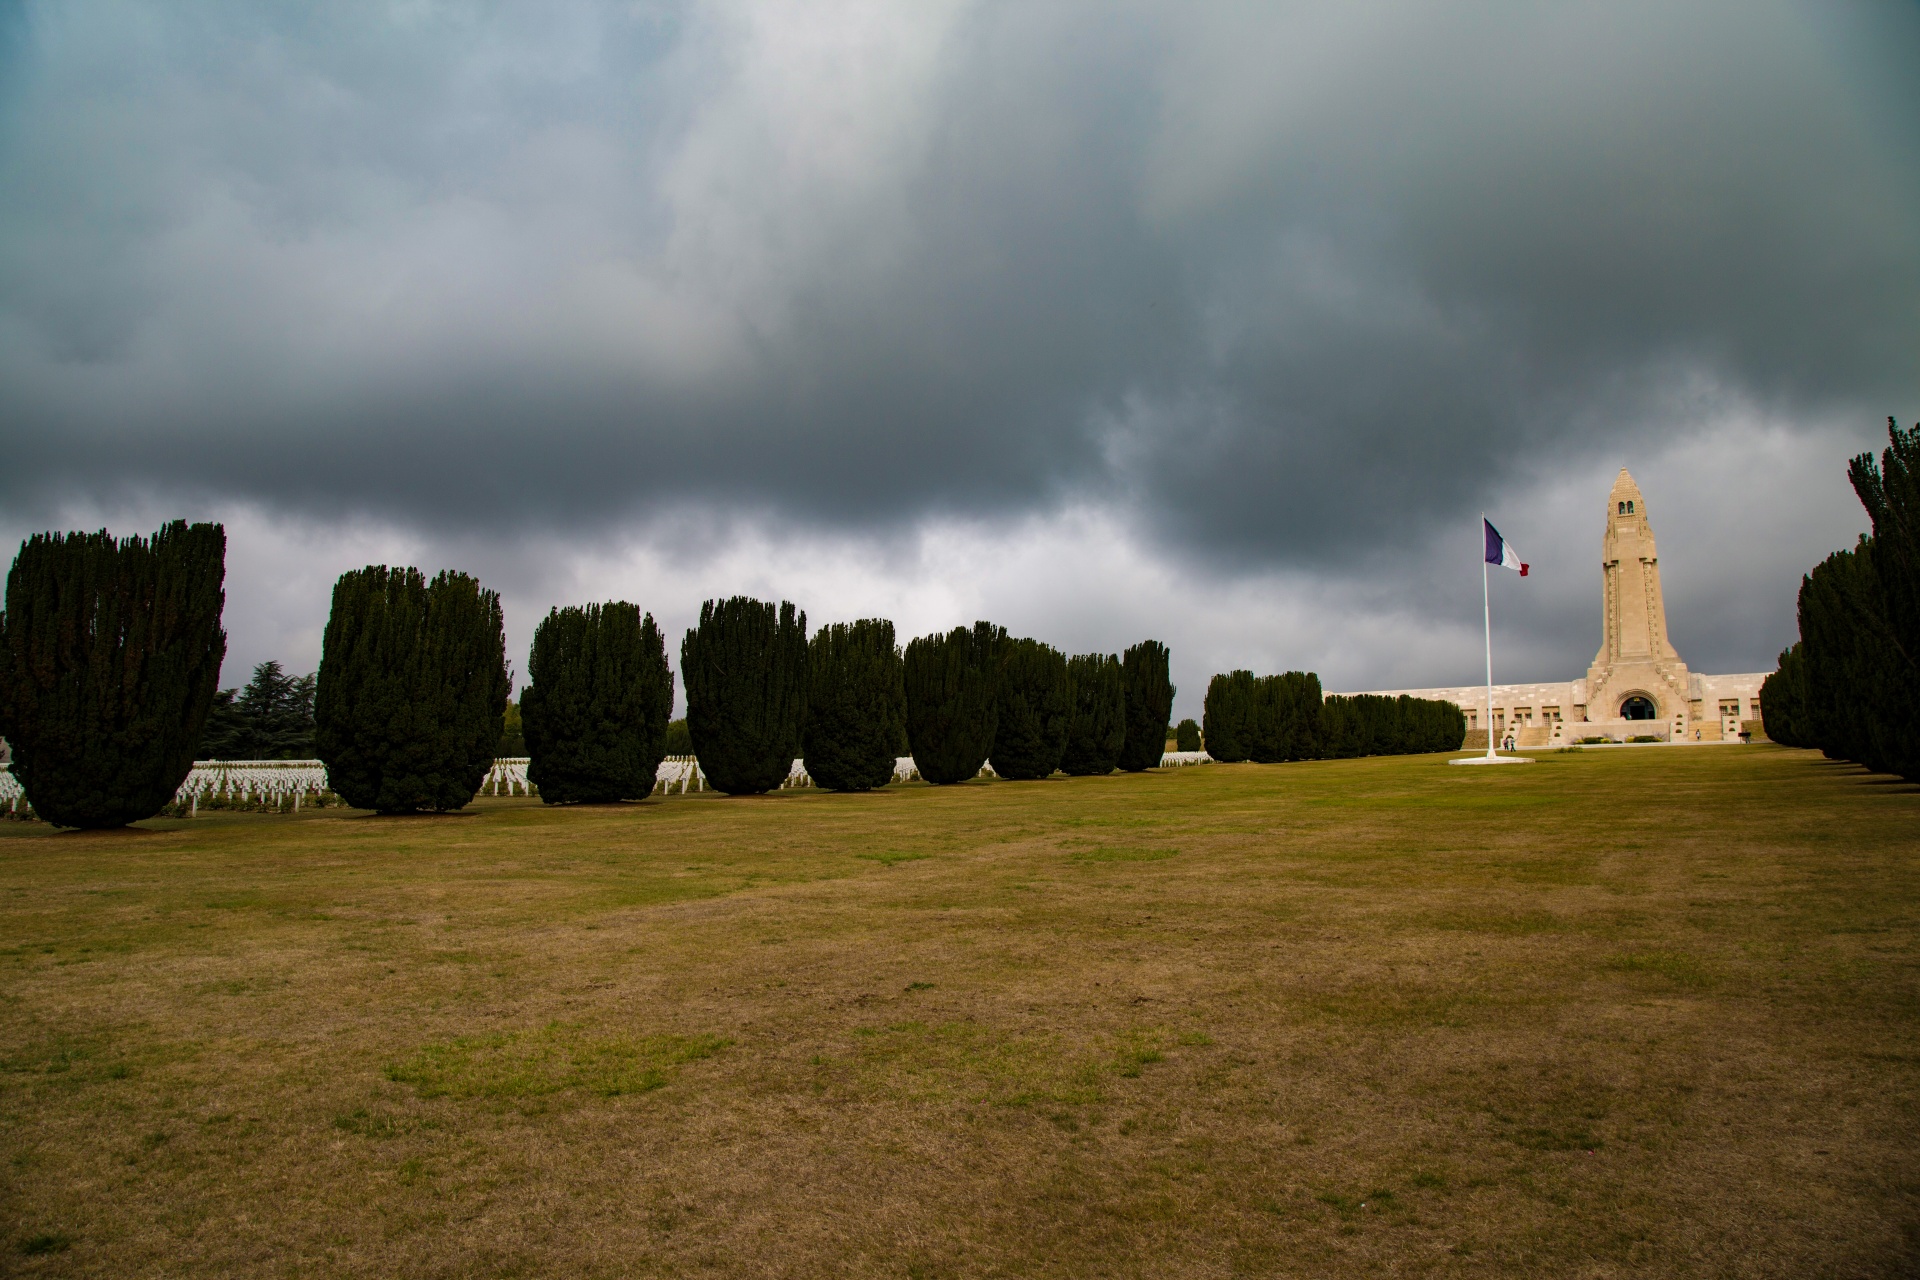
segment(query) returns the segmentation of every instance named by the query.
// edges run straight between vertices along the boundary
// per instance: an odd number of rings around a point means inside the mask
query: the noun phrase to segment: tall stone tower
[[[1602,555],[1604,591],[1604,640],[1586,677],[1586,715],[1589,720],[1656,720],[1684,729],[1689,709],[1689,672],[1668,638],[1656,546],[1647,515],[1645,501],[1628,471],[1622,468],[1609,496]]]

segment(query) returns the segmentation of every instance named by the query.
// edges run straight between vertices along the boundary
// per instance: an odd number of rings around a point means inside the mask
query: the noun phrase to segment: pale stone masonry
[[[1501,742],[1512,736],[1520,747],[1571,744],[1590,737],[1618,741],[1649,736],[1664,741],[1728,741],[1760,728],[1759,688],[1767,673],[1708,675],[1689,671],[1668,638],[1657,551],[1644,500],[1629,472],[1622,468],[1609,496],[1601,563],[1603,586],[1603,642],[1584,678],[1559,683],[1494,685],[1490,721]],[[1467,714],[1468,744],[1484,746],[1489,717],[1485,684],[1441,688],[1372,691],[1455,702]]]

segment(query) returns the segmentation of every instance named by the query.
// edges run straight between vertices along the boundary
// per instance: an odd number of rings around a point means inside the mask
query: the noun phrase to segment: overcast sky
[[[1920,5],[1739,2],[1570,5],[825,2],[274,5],[0,1],[0,538],[56,526],[142,533],[176,514],[227,522],[229,684],[264,657],[312,669],[333,577],[372,561],[467,569],[504,594],[514,663],[550,605],[626,597],[653,611],[676,641],[708,595],[791,597],[814,623],[881,614],[908,636],[986,617],[1071,650],[1117,650],[1151,634],[1174,648],[1179,714],[1196,714],[1211,671],[1316,668],[1331,689],[1471,682],[1481,671],[1477,515],[1485,509],[1536,569],[1496,581],[1496,676],[1540,681],[1582,675],[1600,639],[1598,551],[1607,490],[1621,465],[1639,478],[1659,537],[1674,642],[1697,671],[1763,671],[1791,638],[1798,575],[1865,527],[1844,464],[1920,406]]]

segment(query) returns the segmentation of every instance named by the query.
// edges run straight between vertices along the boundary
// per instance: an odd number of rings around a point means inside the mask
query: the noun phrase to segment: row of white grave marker
[[[318,760],[281,761],[197,761],[175,796],[194,813],[202,799],[224,798],[230,801],[284,803],[290,796],[297,811],[303,799],[315,798],[328,790],[325,764]],[[672,756],[662,761],[657,772],[654,794],[682,794],[710,789],[695,756]],[[527,772],[529,758],[498,758],[480,787],[480,795],[531,795]],[[0,803],[15,811],[25,796],[19,782],[10,772],[0,770]],[[1162,768],[1206,763],[1212,758],[1204,752],[1169,752],[1162,756]],[[813,786],[802,760],[796,759],[780,789]],[[893,782],[913,781],[919,776],[911,755],[896,758]],[[990,766],[982,766],[981,777],[996,777]]]

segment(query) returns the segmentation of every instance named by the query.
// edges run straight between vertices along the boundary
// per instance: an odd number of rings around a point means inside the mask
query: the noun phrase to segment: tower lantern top
[[[1644,499],[1628,469],[1622,468],[1609,494],[1609,521],[1610,525],[1623,518],[1644,519],[1646,514]]]

